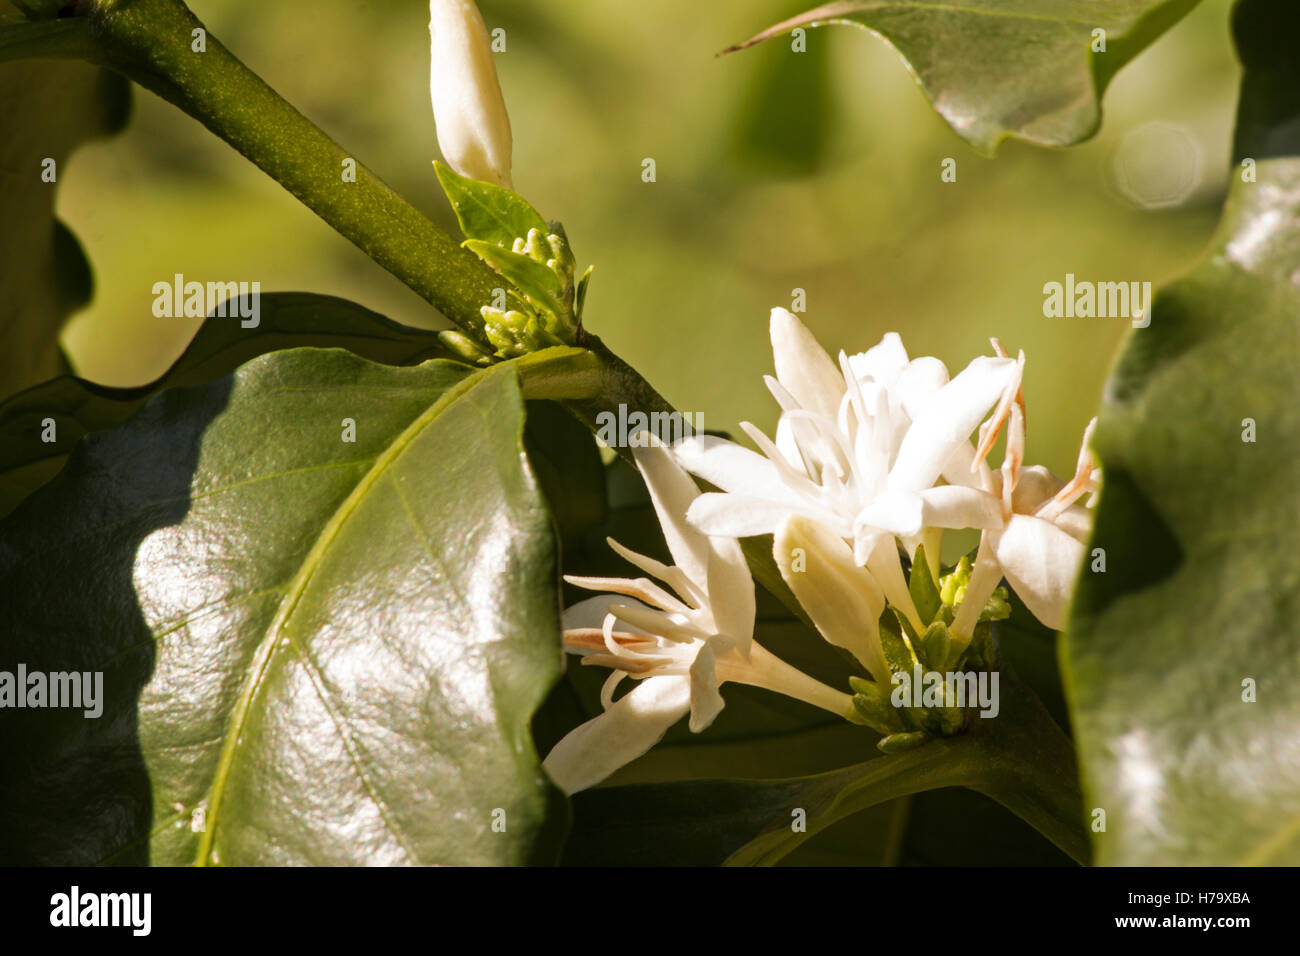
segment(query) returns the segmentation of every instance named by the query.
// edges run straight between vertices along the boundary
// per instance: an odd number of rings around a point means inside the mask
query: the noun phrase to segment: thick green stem
[[[331,139],[205,30],[205,52],[196,52],[194,31],[205,28],[181,0],[94,0],[85,11],[101,62],[182,109],[262,169],[346,238],[475,338],[481,338],[479,310],[501,283],[500,277],[357,161],[355,182],[344,181],[344,162],[357,158]]]

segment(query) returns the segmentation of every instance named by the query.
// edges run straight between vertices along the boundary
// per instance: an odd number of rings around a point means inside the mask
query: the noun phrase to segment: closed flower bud
[[[447,163],[461,175],[511,188],[511,129],[495,68],[486,26],[473,0],[430,0],[431,63],[431,96],[440,148]]]

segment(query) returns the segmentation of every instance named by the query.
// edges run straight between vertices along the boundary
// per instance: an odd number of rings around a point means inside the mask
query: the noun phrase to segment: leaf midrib
[[[346,523],[369,492],[422,431],[430,425],[450,405],[484,381],[486,375],[480,373],[469,375],[448,389],[404,430],[376,459],[372,466],[330,517],[290,583],[273,619],[258,646],[231,716],[214,777],[208,789],[207,824],[200,839],[194,865],[206,866],[209,862],[217,829],[224,792],[234,761],[236,750],[254,701],[268,671],[283,632],[323,559]]]

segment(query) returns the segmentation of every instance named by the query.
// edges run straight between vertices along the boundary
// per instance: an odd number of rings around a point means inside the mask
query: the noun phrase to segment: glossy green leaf
[[[1066,146],[1088,139],[1099,127],[1101,95],[1116,72],[1195,6],[1195,0],[960,0],[844,0],[823,5],[778,24],[730,50],[740,49],[771,38],[789,35],[793,29],[843,23],[864,28],[882,37],[902,55],[928,99],[957,133],[982,152],[991,153],[1004,138],[1012,136],[1043,145]],[[1103,31],[1105,50],[1101,53],[1099,39],[1094,31]]]
[[[476,371],[441,360],[406,369],[375,365],[341,350],[299,349],[262,356],[214,384],[165,390],[126,423],[83,440],[62,474],[0,523],[0,587],[9,597],[0,669],[103,671],[103,715],[93,720],[74,710],[8,710],[0,737],[0,860],[47,863],[525,863],[555,859],[564,804],[541,770],[528,725],[560,669],[554,534],[523,446],[524,408],[515,370],[532,368],[548,393],[551,355]]]
[[[1106,811],[1106,831],[1094,835],[1097,860],[1104,864],[1300,864],[1300,625],[1300,413],[1295,374],[1300,365],[1300,288],[1300,70],[1291,41],[1300,29],[1300,10],[1279,0],[1248,0],[1234,11],[1235,34],[1244,71],[1232,187],[1217,241],[1193,272],[1156,295],[1149,328],[1135,330],[1108,387],[1094,444],[1106,474],[1091,547],[1105,551],[1105,573],[1085,568],[1067,629],[1067,683],[1089,807]]]
[[[93,284],[90,267],[74,235],[55,217],[55,200],[58,183],[66,173],[68,157],[80,143],[115,132],[125,124],[129,110],[129,86],[122,78],[86,63],[39,60],[0,64],[0,103],[4,104],[5,120],[0,135],[0,208],[4,226],[0,233],[0,399],[62,373],[65,368],[57,337],[64,320],[91,298]],[[0,31],[0,52],[5,42]]]
[[[478,240],[509,249],[516,238],[526,238],[532,229],[538,229],[545,235],[550,231],[546,222],[522,196],[504,187],[462,176],[441,162],[434,162],[436,173],[467,239]]]
[[[907,814],[899,832],[894,835],[899,844],[893,860],[900,866],[986,867],[1027,866],[1075,866],[1079,864],[1027,823],[995,801],[973,790],[962,788],[943,788],[914,795],[904,799]],[[872,808],[838,823],[810,840],[781,862],[796,862],[805,848],[817,849],[819,844],[833,846],[854,834],[853,824],[881,808]]]
[[[1070,745],[1033,696],[1004,672],[1001,684],[1002,713],[989,720],[976,719],[972,731],[961,736],[933,741],[908,752],[883,756],[826,773],[782,780],[699,780],[600,788],[573,797],[575,821],[565,859],[570,862],[655,864],[728,862],[733,865],[771,865],[825,829],[858,813],[918,792],[963,786],[996,800],[1046,835],[1077,860],[1087,859],[1087,844]],[[797,821],[806,825],[806,832],[791,826]]]

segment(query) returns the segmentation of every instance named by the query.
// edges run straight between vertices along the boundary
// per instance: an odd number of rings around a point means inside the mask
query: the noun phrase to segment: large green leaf
[[[260,296],[259,325],[245,329],[237,317],[209,317],[181,356],[157,381],[135,389],[111,388],[72,376],[60,376],[26,390],[0,403],[0,517],[8,512],[58,471],[83,435],[124,422],[152,396],[163,389],[211,382],[228,374],[243,363],[267,352],[299,346],[342,347],[370,360],[392,365],[414,364],[441,353],[436,333],[404,326],[344,299],[305,293],[271,293]]]
[[[1043,145],[1063,146],[1080,142],[1095,133],[1100,121],[1100,100],[1107,84],[1118,70],[1196,5],[1195,0],[954,0],[845,0],[829,3],[778,24],[731,50],[740,49],[799,28],[841,23],[866,28],[888,41],[904,58],[928,99],[956,132],[982,152],[990,153],[1009,135]],[[1094,52],[1095,30],[1104,31],[1105,52]]]
[[[0,64],[0,106],[4,117],[0,135],[0,208],[3,212],[3,228],[0,232],[0,398],[60,374],[64,365],[57,338],[62,321],[90,299],[93,284],[90,267],[74,235],[54,216],[57,182],[44,182],[45,160],[52,160],[59,181],[66,173],[68,155],[82,142],[117,131],[125,124],[129,109],[129,86],[121,77],[81,62],[44,60]],[[10,30],[45,30],[48,24],[0,26],[0,62]]]
[[[306,863],[521,863],[555,858],[564,803],[543,775],[528,724],[560,670],[554,534],[523,446],[524,406],[515,370],[532,369],[532,383],[577,350],[562,350],[477,372],[443,360],[403,369],[376,365],[339,350],[298,349],[259,357],[219,383],[163,391],[126,423],[84,439],[60,476],[27,500],[0,527],[0,588],[8,597],[0,670],[104,672],[104,715],[94,720],[75,710],[7,710],[0,739],[0,858],[7,862]],[[355,422],[355,443],[342,440],[344,418]]]
[[[1221,229],[1209,253],[1190,275],[1157,295],[1149,328],[1135,330],[1109,385],[1095,441],[1106,475],[1092,544],[1106,552],[1106,572],[1083,574],[1067,633],[1067,682],[1089,806],[1106,812],[1106,830],[1094,836],[1098,862],[1110,864],[1300,863],[1300,503],[1300,411],[1296,401],[1300,346],[1300,67],[1292,47],[1300,27],[1300,10],[1283,0],[1248,0],[1234,14],[1235,35],[1245,71],[1238,122],[1237,159],[1256,161],[1257,182],[1245,181],[1238,165]],[[1257,700],[1247,703],[1246,680],[1257,682]]]

